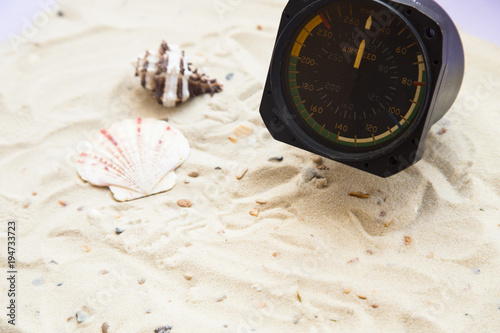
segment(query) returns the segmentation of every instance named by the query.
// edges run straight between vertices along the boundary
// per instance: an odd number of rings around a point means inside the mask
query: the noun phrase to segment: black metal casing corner
[[[437,4],[431,0],[370,0],[386,6],[399,16],[406,20],[415,31],[425,53],[429,78],[427,96],[421,116],[412,130],[407,131],[395,142],[384,149],[374,151],[370,154],[351,155],[340,153],[312,139],[298,126],[297,115],[288,109],[281,84],[281,61],[286,44],[291,37],[296,25],[317,8],[338,0],[290,0],[283,13],[260,109],[262,119],[273,137],[277,140],[381,177],[389,177],[402,171],[419,161],[422,157],[428,132],[432,126],[446,114],[456,99],[462,83],[464,72],[464,51],[458,31],[448,14]],[[429,35],[430,28],[435,32],[434,36]]]

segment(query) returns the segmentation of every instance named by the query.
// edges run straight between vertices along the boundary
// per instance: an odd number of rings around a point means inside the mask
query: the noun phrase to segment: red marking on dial
[[[331,25],[328,22],[324,15],[321,12],[320,17],[325,25],[327,29],[331,30],[329,29],[331,29]]]

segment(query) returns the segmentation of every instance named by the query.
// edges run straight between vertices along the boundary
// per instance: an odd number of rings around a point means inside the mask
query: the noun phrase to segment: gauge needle
[[[358,53],[354,66],[354,68],[359,69],[363,56],[366,45],[366,41],[364,40],[363,40],[360,45],[358,52]],[[365,27],[366,30],[371,30],[372,25],[373,21],[372,20],[372,16],[370,15],[366,22]]]
[[[359,69],[361,63],[365,48],[365,44],[366,44],[365,40],[363,40],[360,45],[357,56],[356,60],[354,64],[354,68]]]

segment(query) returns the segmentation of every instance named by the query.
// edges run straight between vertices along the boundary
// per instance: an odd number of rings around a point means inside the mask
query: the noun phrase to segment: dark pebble
[[[282,155],[276,154],[271,154],[269,155],[268,156],[268,161],[273,162],[281,162],[285,159],[284,158]]]
[[[230,81],[231,80],[234,78],[234,73],[231,73],[226,76],[226,80]]]
[[[125,229],[122,229],[117,227],[115,230],[115,233],[119,235],[125,231]]]
[[[63,17],[64,16],[64,12],[62,11],[58,11],[57,14],[59,17]]]
[[[172,326],[164,326],[160,327],[157,327],[159,328],[155,329],[154,333],[170,333],[172,329]]]

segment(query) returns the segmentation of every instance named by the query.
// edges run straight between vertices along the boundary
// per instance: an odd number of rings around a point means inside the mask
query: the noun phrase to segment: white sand
[[[463,89],[453,109],[430,133],[423,161],[399,175],[384,180],[331,161],[324,162],[330,170],[318,171],[329,180],[327,188],[317,189],[315,182],[302,183],[302,168],[315,167],[310,154],[272,141],[257,112],[278,23],[286,1],[255,0],[242,2],[221,19],[214,10],[213,1],[122,1],[74,1],[64,7],[64,17],[51,16],[49,25],[39,31],[32,43],[12,52],[9,44],[2,45],[0,69],[0,173],[1,269],[6,272],[6,222],[14,218],[18,224],[18,324],[15,331],[6,322],[6,315],[0,315],[1,332],[100,332],[103,321],[110,324],[109,332],[151,332],[159,326],[172,325],[174,332],[298,332],[361,331],[500,332],[500,144],[498,92],[500,88],[500,48],[464,35],[468,68]],[[140,117],[167,118],[188,137],[193,150],[189,159],[178,171],[177,186],[170,192],[127,203],[117,203],[107,188],[96,188],[78,178],[74,164],[77,150],[91,133],[122,119]],[[206,95],[171,111],[154,103],[133,76],[129,60],[149,48],[156,48],[161,39],[180,44],[200,68],[225,84],[225,91],[212,98]],[[228,138],[241,123],[253,128],[254,133],[233,144]],[[5,313],[7,281],[1,278],[1,307]],[[176,201],[185,197],[193,202],[193,208],[178,208]],[[270,152],[284,155],[283,163],[266,161]],[[91,317],[78,325],[74,315],[79,309]],[[248,166],[248,173],[239,182],[235,176],[239,167]],[[354,190],[372,195],[365,200],[348,196]],[[248,214],[254,208],[261,209],[258,218]],[[197,170],[201,176],[194,179],[186,175]],[[269,201],[264,205],[255,204],[256,198]],[[233,81],[224,80],[228,73],[234,73]],[[116,226],[126,230],[120,235],[115,234]],[[411,244],[405,244],[405,237],[411,237]],[[446,134],[436,134],[445,126]]]

